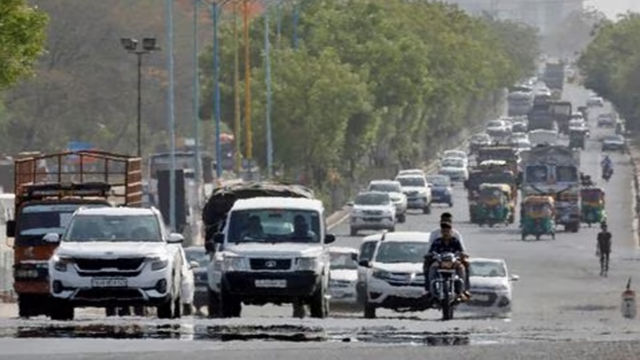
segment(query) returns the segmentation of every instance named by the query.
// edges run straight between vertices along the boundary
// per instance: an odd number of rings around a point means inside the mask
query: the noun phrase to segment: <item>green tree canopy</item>
[[[42,52],[45,40],[45,30],[47,22],[47,15],[27,5],[25,0],[1,0],[0,5],[0,88],[5,88],[14,84],[22,77],[32,74],[32,68],[38,57]]]

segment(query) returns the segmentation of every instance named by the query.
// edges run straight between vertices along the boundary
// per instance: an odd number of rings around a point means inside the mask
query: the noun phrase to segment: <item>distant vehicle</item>
[[[597,117],[597,127],[602,128],[614,128],[616,125],[617,116],[614,114],[608,113],[610,114],[602,114]]]
[[[466,152],[461,150],[447,150],[443,152],[442,159],[449,158],[458,158],[464,160],[465,164],[465,166],[468,166],[468,156]]]
[[[511,131],[511,127],[506,120],[492,120],[487,125],[486,132],[489,136],[496,137],[501,137],[509,135]]]
[[[350,247],[329,247],[330,263],[330,272],[329,291],[331,298],[331,307],[338,306],[354,307],[358,305],[357,299],[356,288],[358,277],[358,250]]]
[[[510,137],[510,141],[513,142],[517,140],[524,139],[528,140],[528,136],[526,132],[513,132]]]
[[[195,289],[194,294],[193,302],[192,304],[196,313],[197,314],[202,314],[201,308],[208,306],[208,295],[207,286],[208,282],[207,273],[207,267],[210,261],[209,256],[203,246],[192,246],[185,248],[185,254],[189,264],[198,263],[199,266],[193,268]]]
[[[609,135],[602,138],[602,151],[619,151],[623,153],[626,151],[626,143],[624,137],[620,135]]]
[[[397,177],[403,176],[406,175],[418,175],[425,176],[425,172],[421,169],[403,169],[405,170],[400,170],[396,176]]]
[[[427,182],[430,184],[432,193],[432,203],[441,204],[446,204],[450,207],[453,207],[452,185],[450,178],[446,175],[428,175],[426,178]]]
[[[403,223],[406,221],[407,203],[407,196],[402,192],[402,188],[401,184],[397,181],[391,180],[374,180],[369,183],[367,191],[376,191],[388,193],[392,201],[396,207],[396,217],[399,223]]]
[[[468,180],[469,174],[468,169],[464,160],[457,158],[446,158],[441,161],[439,172],[441,174],[449,176],[451,180],[456,181],[464,181]]]
[[[419,175],[404,175],[402,176],[398,176],[395,180],[401,183],[403,193],[405,193],[407,197],[409,209],[421,209],[425,215],[431,213],[432,192],[426,180],[425,176]]]
[[[469,267],[470,269],[469,277],[470,283],[471,300],[460,307],[461,310],[480,311],[487,313],[498,315],[508,315],[512,310],[513,297],[512,294],[512,283],[520,279],[517,275],[509,275],[505,260],[499,259],[471,258]]]
[[[604,101],[602,97],[596,96],[590,96],[587,101],[586,103],[588,107],[603,107],[604,105]]]
[[[389,194],[384,192],[364,192],[357,195],[354,201],[350,204],[352,207],[350,218],[350,236],[356,236],[360,230],[384,230],[395,231],[396,219],[396,208]]]
[[[491,144],[491,138],[488,134],[484,133],[480,133],[472,136],[470,140],[469,149],[471,153],[474,153],[480,148]]]
[[[516,122],[514,122],[512,126],[512,131],[515,133],[519,132],[523,132],[526,133],[528,129],[528,126],[526,122],[518,121]]]

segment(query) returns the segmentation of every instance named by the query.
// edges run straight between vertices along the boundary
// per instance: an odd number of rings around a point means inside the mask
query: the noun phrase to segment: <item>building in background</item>
[[[474,15],[478,15],[486,14],[502,20],[510,20],[522,22],[539,28],[542,35],[546,34],[556,27],[573,12],[583,10],[585,0],[445,0],[445,2],[456,4],[469,13]]]

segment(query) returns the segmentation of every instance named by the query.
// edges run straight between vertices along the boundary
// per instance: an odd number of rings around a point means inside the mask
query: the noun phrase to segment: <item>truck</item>
[[[516,87],[509,93],[507,97],[508,109],[508,116],[522,116],[528,114],[533,104],[533,94],[531,88],[521,87]]]
[[[52,305],[48,275],[48,261],[58,245],[45,242],[43,238],[48,233],[55,232],[62,235],[74,212],[81,207],[111,207],[119,203],[129,206],[140,206],[142,202],[142,163],[140,158],[97,151],[77,151],[45,155],[37,153],[22,156],[14,161],[14,178],[15,202],[14,219],[6,222],[6,236],[13,239],[14,257],[14,290],[17,295],[19,316],[25,318],[41,315],[50,315]]]
[[[555,145],[558,140],[558,131],[554,130],[537,129],[529,132],[528,135],[531,146],[534,147],[550,145]]]
[[[533,105],[531,109],[527,115],[528,121],[528,131],[531,131],[539,129],[549,130],[553,130],[557,127],[552,113],[551,112],[551,105],[549,101],[545,101]]]
[[[581,218],[580,203],[580,153],[562,145],[547,145],[533,148],[521,154],[523,173],[521,189],[523,198],[532,195],[543,195],[552,196],[556,202],[556,224],[564,226],[565,231],[579,232]]]
[[[555,63],[546,63],[543,78],[543,80],[547,86],[549,88],[553,90],[556,89],[562,91],[563,89],[565,78],[566,73],[565,68],[565,64],[561,62]]]
[[[567,101],[552,101],[549,105],[549,110],[552,116],[558,127],[558,131],[562,134],[569,134],[569,121],[571,120],[572,110],[572,106],[571,102]]]

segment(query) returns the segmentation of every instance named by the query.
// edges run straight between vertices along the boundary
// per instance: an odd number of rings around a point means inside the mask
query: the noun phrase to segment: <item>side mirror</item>
[[[59,243],[60,241],[60,235],[57,233],[48,233],[43,237],[43,241],[47,243],[54,244]]]
[[[170,244],[177,244],[182,243],[184,242],[184,238],[182,234],[176,233],[171,233],[167,242]]]
[[[364,267],[369,267],[369,265],[370,265],[368,260],[362,260],[359,262],[359,266]]]
[[[519,280],[520,279],[518,275],[512,275],[510,279],[510,281],[515,282]]]
[[[358,261],[358,254],[356,253],[352,253],[351,256],[352,260],[356,262]]]
[[[216,233],[213,238],[213,243],[218,244],[223,244],[225,239],[225,237],[224,233]]]
[[[200,267],[199,263],[196,261],[190,261],[189,264],[190,269],[195,269]]]
[[[330,244],[334,242],[335,242],[336,238],[334,234],[326,234],[325,236],[324,243],[326,244]]]
[[[5,228],[6,226],[6,236],[9,237],[15,237],[16,225],[16,224],[15,220],[8,220],[6,223]]]
[[[354,206],[354,202],[352,201],[348,201],[346,205],[351,207]]]

